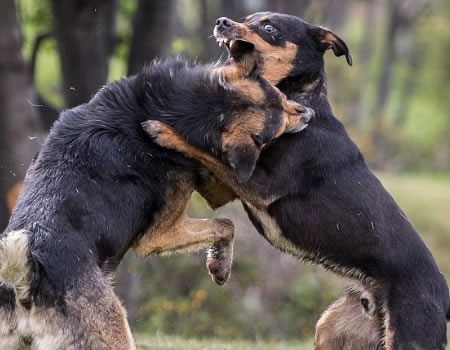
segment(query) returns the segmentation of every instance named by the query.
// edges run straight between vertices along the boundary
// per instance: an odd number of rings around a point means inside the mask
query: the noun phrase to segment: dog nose
[[[226,17],[222,17],[216,20],[216,25],[219,29],[223,29],[223,30],[227,29],[231,27],[233,23],[233,21]]]

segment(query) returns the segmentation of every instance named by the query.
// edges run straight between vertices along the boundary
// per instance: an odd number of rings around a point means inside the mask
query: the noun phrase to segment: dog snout
[[[315,112],[312,108],[306,107],[304,107],[305,111],[303,113],[303,118],[305,123],[309,123],[315,116]]]
[[[230,19],[226,17],[221,17],[216,20],[216,29],[219,31],[224,31],[232,27],[232,26],[234,22]]]

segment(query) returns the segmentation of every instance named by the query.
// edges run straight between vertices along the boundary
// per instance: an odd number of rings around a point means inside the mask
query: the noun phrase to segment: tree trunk
[[[58,43],[63,79],[63,92],[67,106],[72,107],[89,101],[95,92],[106,82],[110,57],[114,48],[115,18],[117,6],[117,0],[51,0],[54,23],[54,30]]]
[[[17,20],[14,0],[1,0],[0,6],[0,126],[0,231],[4,229],[9,218],[7,207],[7,195],[14,185],[22,180],[32,158],[39,150],[41,142],[41,131],[38,117],[32,104],[34,93],[29,74],[22,55],[20,30]]]
[[[351,4],[349,0],[338,0],[340,1],[332,0],[328,0],[324,9],[324,25],[328,27],[335,32],[339,33],[348,22],[348,14]]]
[[[203,43],[203,51],[201,57],[203,61],[208,62],[219,59],[219,58],[223,51],[219,49],[214,37],[212,37],[213,33],[213,29],[217,18],[224,16],[233,18],[230,10],[226,15],[223,11],[223,4],[222,0],[217,1],[218,11],[219,13],[213,15],[210,6],[210,1],[206,0],[200,0],[200,16],[199,37],[201,43]],[[229,0],[227,6],[234,10],[235,6],[235,0]]]
[[[380,156],[376,166],[383,168],[386,162],[390,157],[391,150],[386,139],[383,129],[384,119],[386,115],[386,108],[391,91],[392,83],[392,75],[397,56],[396,50],[396,46],[403,33],[408,32],[411,26],[420,14],[425,9],[429,2],[428,0],[413,0],[406,2],[400,1],[386,0],[387,18],[387,30],[385,34],[381,76],[378,83],[376,103],[374,107],[375,111],[371,116],[373,121],[372,132],[372,138]],[[415,87],[411,86],[411,92],[406,89],[405,94],[411,93]],[[412,67],[418,63],[413,62],[409,62]]]
[[[268,1],[267,3],[268,9],[276,12],[283,13],[300,17],[303,17],[305,14],[312,1],[312,0],[293,1],[291,0],[279,0],[277,1]]]
[[[398,31],[400,28],[400,8],[396,1],[387,1],[387,29],[385,34],[383,51],[384,55],[383,59],[381,76],[379,81],[378,88],[376,108],[380,111],[379,115],[381,116],[385,108],[390,91],[390,84],[392,76],[392,72],[395,59],[395,41]]]
[[[140,0],[134,16],[133,25],[133,31],[129,57],[128,62],[128,74],[133,74],[141,70],[145,63],[156,57],[165,56],[170,53],[170,46],[173,33],[173,25],[175,5],[175,0]]]
[[[56,107],[52,105],[41,95],[37,89],[35,82],[36,67],[38,54],[40,49],[43,42],[53,37],[53,32],[46,32],[38,35],[33,43],[31,59],[29,64],[30,78],[33,85],[36,88],[35,105],[39,107],[38,111],[43,129],[45,130],[49,130],[59,115],[59,111]]]

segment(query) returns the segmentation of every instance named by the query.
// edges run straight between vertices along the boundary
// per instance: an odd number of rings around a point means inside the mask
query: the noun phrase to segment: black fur
[[[40,153],[28,171],[24,186],[6,232],[23,229],[28,230],[30,239],[31,285],[31,298],[35,303],[49,306],[58,303],[63,304],[66,291],[81,288],[76,283],[94,266],[99,266],[106,274],[115,269],[130,246],[153,222],[153,215],[167,203],[166,190],[171,185],[170,172],[184,173],[192,177],[195,184],[202,181],[198,164],[174,152],[168,151],[154,144],[141,127],[141,123],[150,119],[159,120],[170,125],[192,143],[217,155],[221,153],[220,136],[237,113],[252,106],[221,83],[218,75],[211,75],[211,67],[188,64],[180,58],[150,65],[139,75],[110,84],[99,91],[90,102],[61,113]],[[9,293],[5,292],[2,297],[9,300]]]
[[[394,349],[442,349],[446,343],[446,317],[449,307],[449,291],[445,280],[428,249],[405,215],[379,181],[368,168],[359,150],[349,137],[340,121],[334,116],[327,99],[323,55],[325,50],[320,37],[316,37],[321,31],[297,17],[271,13],[258,13],[248,18],[247,23],[258,23],[258,18],[269,16],[268,20],[259,26],[251,28],[272,45],[282,46],[288,41],[298,45],[298,52],[289,76],[277,85],[290,99],[315,109],[316,120],[301,134],[284,135],[275,141],[261,155],[251,179],[256,183],[263,183],[275,193],[290,193],[271,205],[267,211],[276,221],[285,237],[304,253],[303,258],[319,264],[342,275],[374,282],[382,287],[394,335]],[[262,235],[267,236],[258,218],[246,208],[251,220]],[[263,28],[269,22],[277,31],[265,36]],[[351,56],[345,52],[346,46],[341,46],[336,55],[345,54],[351,64]]]

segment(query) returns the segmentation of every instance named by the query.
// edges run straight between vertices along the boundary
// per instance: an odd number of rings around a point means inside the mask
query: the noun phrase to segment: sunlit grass
[[[312,341],[307,343],[291,342],[284,342],[280,343],[270,342],[255,342],[236,340],[231,340],[205,339],[201,340],[197,339],[184,339],[179,337],[158,335],[151,337],[137,336],[138,348],[140,350],[221,350],[294,350],[309,350],[313,348]]]

